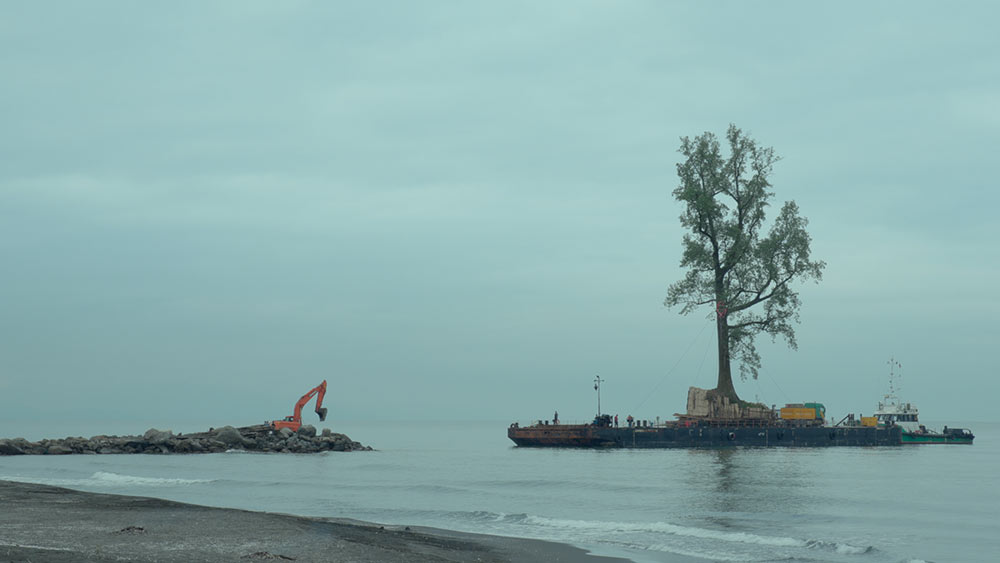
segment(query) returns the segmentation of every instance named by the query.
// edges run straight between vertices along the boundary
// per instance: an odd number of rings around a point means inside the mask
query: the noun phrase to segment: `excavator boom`
[[[321,421],[325,420],[328,409],[322,407],[322,403],[325,396],[327,385],[326,379],[321,384],[312,389],[300,398],[295,405],[293,415],[281,421],[272,421],[270,425],[273,429],[288,428],[296,432],[302,426],[301,414],[302,408],[315,396],[317,397],[315,410]]]

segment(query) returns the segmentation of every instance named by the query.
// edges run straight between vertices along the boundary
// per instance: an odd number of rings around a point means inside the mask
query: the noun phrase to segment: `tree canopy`
[[[672,194],[685,206],[679,221],[689,232],[684,236],[681,266],[687,269],[686,276],[669,287],[665,306],[682,306],[680,313],[687,314],[707,306],[713,306],[718,338],[719,374],[716,391],[734,401],[738,400],[732,380],[730,361],[733,356],[739,361],[741,377],[757,377],[762,363],[754,345],[755,336],[763,331],[774,339],[781,336],[793,350],[797,345],[792,324],[799,321],[800,296],[790,285],[797,280],[820,280],[826,263],[811,259],[807,219],[801,216],[795,201],[784,202],[766,235],[762,235],[771,198],[770,181],[773,166],[779,159],[771,147],[761,147],[733,124],[726,133],[727,155],[722,154],[719,139],[709,131],[695,138],[682,137],[679,151],[685,158],[677,167],[680,184]]]

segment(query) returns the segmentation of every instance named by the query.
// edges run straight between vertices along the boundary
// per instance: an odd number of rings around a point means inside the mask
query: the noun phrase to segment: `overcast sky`
[[[563,420],[585,420],[595,414],[594,375],[608,379],[601,393],[604,411],[650,419],[683,411],[688,386],[713,387],[717,368],[709,311],[684,317],[662,305],[669,284],[680,279],[681,207],[674,199],[679,139],[736,125],[783,157],[773,173],[774,207],[794,199],[809,222],[814,257],[828,263],[822,283],[803,285],[798,351],[758,338],[763,364],[759,381],[736,382],[741,397],[773,403],[821,401],[833,415],[871,412],[886,389],[889,357],[903,364],[902,391],[928,421],[996,420],[998,279],[997,151],[1000,146],[1000,12],[992,2],[703,3],[643,2],[238,2],[219,3],[4,2],[0,8],[0,425],[0,436],[21,435],[36,421],[58,424],[55,434],[107,424],[109,433],[157,426],[192,431],[202,423],[243,425],[285,416],[300,395],[326,378],[330,425],[361,419],[485,419],[503,421],[549,418],[557,408]]]

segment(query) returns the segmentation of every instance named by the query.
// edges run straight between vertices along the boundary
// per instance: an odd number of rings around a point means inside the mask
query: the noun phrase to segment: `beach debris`
[[[268,560],[295,560],[296,558],[288,556],[277,554],[273,554],[266,551],[261,551],[242,556],[243,559]]]
[[[141,534],[145,533],[145,529],[143,527],[130,525],[114,533],[119,534]]]

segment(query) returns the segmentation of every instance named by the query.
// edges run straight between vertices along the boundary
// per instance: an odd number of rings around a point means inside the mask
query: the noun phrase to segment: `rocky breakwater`
[[[22,438],[0,439],[0,455],[55,455],[78,454],[163,454],[216,453],[234,450],[280,453],[317,453],[327,451],[355,451],[372,449],[341,434],[325,429],[319,434],[313,425],[303,425],[297,432],[287,429],[273,430],[267,424],[238,428],[227,426],[199,433],[175,434],[169,430],[150,429],[141,436],[112,436],[100,435],[89,438],[71,437],[60,439],[47,439],[36,442],[30,442]]]

